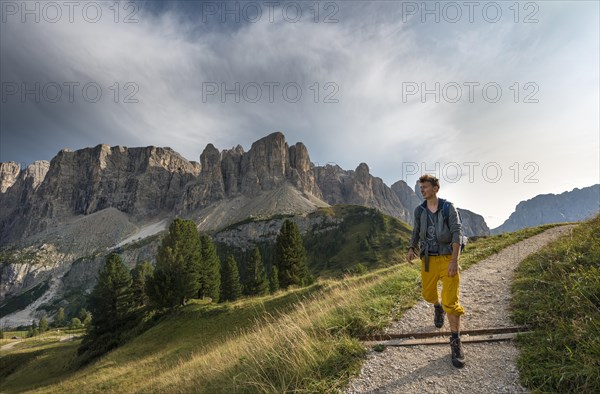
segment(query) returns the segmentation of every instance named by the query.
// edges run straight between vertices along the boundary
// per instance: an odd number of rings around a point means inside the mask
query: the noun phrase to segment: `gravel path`
[[[523,393],[528,391],[519,384],[519,375],[515,364],[518,352],[512,341],[505,342],[467,343],[463,344],[466,361],[465,368],[457,369],[450,364],[450,345],[424,345],[409,347],[388,347],[382,352],[370,351],[358,377],[351,381],[345,393],[361,393]],[[510,287],[515,269],[520,261],[560,236],[571,232],[573,225],[556,227],[506,248],[461,273],[461,302],[466,310],[461,319],[461,330],[513,326],[510,317]],[[385,332],[432,332],[436,330],[433,324],[433,307],[421,299],[413,308],[406,311],[400,320],[394,322]],[[442,330],[449,331],[448,319]]]

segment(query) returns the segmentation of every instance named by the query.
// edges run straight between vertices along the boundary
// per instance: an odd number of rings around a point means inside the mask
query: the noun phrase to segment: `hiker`
[[[424,175],[419,178],[420,191],[425,201],[417,207],[414,212],[415,221],[410,245],[407,256],[409,263],[416,258],[418,249],[421,261],[422,295],[427,302],[434,304],[434,326],[442,329],[444,322],[444,317],[447,313],[451,331],[450,341],[452,356],[452,364],[458,368],[463,368],[465,361],[460,339],[460,316],[465,312],[459,301],[459,287],[460,277],[458,264],[462,240],[462,233],[460,217],[453,204],[436,196],[440,188],[439,179],[432,175]],[[441,303],[437,285],[440,279],[442,280]]]

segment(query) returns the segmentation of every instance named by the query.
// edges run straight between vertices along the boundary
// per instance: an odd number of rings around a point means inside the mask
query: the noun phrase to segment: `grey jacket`
[[[462,226],[456,209],[452,203],[440,198],[438,202],[438,210],[436,211],[437,219],[436,236],[439,246],[439,254],[444,255],[452,254],[452,244],[456,243],[460,245],[462,237]],[[420,256],[425,256],[425,271],[428,272],[429,268],[429,257],[426,245],[427,218],[426,207],[426,201],[415,208],[414,215],[415,221],[411,238],[410,247],[420,251]],[[443,218],[443,208],[444,204],[448,204],[448,222]]]

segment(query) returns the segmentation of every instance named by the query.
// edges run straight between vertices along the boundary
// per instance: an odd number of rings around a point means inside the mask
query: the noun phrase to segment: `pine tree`
[[[147,261],[142,262],[137,264],[135,268],[131,271],[132,279],[132,285],[133,297],[135,306],[139,307],[144,306],[149,304],[149,298],[146,292],[146,284],[149,278],[153,275],[154,271],[154,267]],[[82,317],[82,323],[84,320]]]
[[[98,281],[89,298],[88,305],[93,316],[91,326],[78,349],[78,355],[86,354],[88,359],[102,354],[116,347],[121,343],[123,334],[137,322],[133,317],[133,299],[131,286],[132,280],[129,270],[124,265],[120,256],[114,252],[107,256],[104,266],[99,273]],[[71,319],[71,328],[81,327],[81,320],[76,317]]]
[[[39,331],[42,333],[47,331],[49,327],[48,321],[46,316],[44,316],[40,319],[39,324]]]
[[[247,278],[245,286],[245,295],[264,295],[268,293],[269,289],[269,283],[267,279],[259,248],[255,247],[251,255],[246,269],[247,271]]]
[[[221,276],[222,280],[221,285],[221,290],[220,301],[233,301],[241,297],[242,292],[237,264],[233,256],[231,254],[225,263],[223,263],[222,268]]]
[[[221,263],[218,257],[216,249],[209,235],[203,234],[200,236],[201,248],[200,284],[200,287],[198,293],[199,298],[210,297],[215,302],[219,301],[221,282]]]
[[[65,311],[63,307],[60,307],[54,319],[54,322],[57,327],[60,327],[64,325],[65,323],[66,318],[65,315]]]
[[[278,271],[277,266],[273,265],[271,268],[271,272],[269,278],[269,290],[271,294],[273,294],[277,292],[280,288],[278,278]]]
[[[158,251],[154,273],[153,277],[148,281],[147,292],[150,299],[156,306],[161,307],[172,308],[178,305],[184,305],[188,299],[197,296],[199,288],[200,267],[201,261],[200,238],[194,221],[177,218],[169,226],[169,232],[164,239]]]
[[[302,241],[297,225],[292,220],[285,220],[276,241],[275,260],[279,273],[279,283],[281,288],[286,288],[291,285],[297,285],[301,286],[305,285],[308,279],[308,273],[306,253]]]
[[[131,316],[133,302],[131,285],[132,283],[131,275],[123,263],[121,257],[114,252],[107,256],[103,269],[99,273],[98,282],[91,294],[89,300],[89,305],[90,311],[94,317],[93,322],[93,328],[96,334],[101,334],[107,332],[113,333],[119,331]]]

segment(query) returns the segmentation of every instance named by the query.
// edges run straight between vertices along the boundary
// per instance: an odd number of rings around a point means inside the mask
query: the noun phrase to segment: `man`
[[[459,301],[459,285],[460,279],[458,263],[462,236],[460,219],[456,209],[452,203],[436,197],[440,187],[438,178],[431,175],[424,175],[419,178],[420,191],[425,201],[414,210],[415,221],[410,246],[408,252],[408,261],[411,263],[419,249],[421,260],[422,296],[428,302],[434,304],[434,323],[437,328],[443,327],[445,314],[447,314],[452,334],[450,341],[452,356],[452,363],[455,367],[460,368],[464,367],[465,361],[460,340],[460,316],[465,312]],[[441,302],[437,286],[441,278],[442,282]]]

